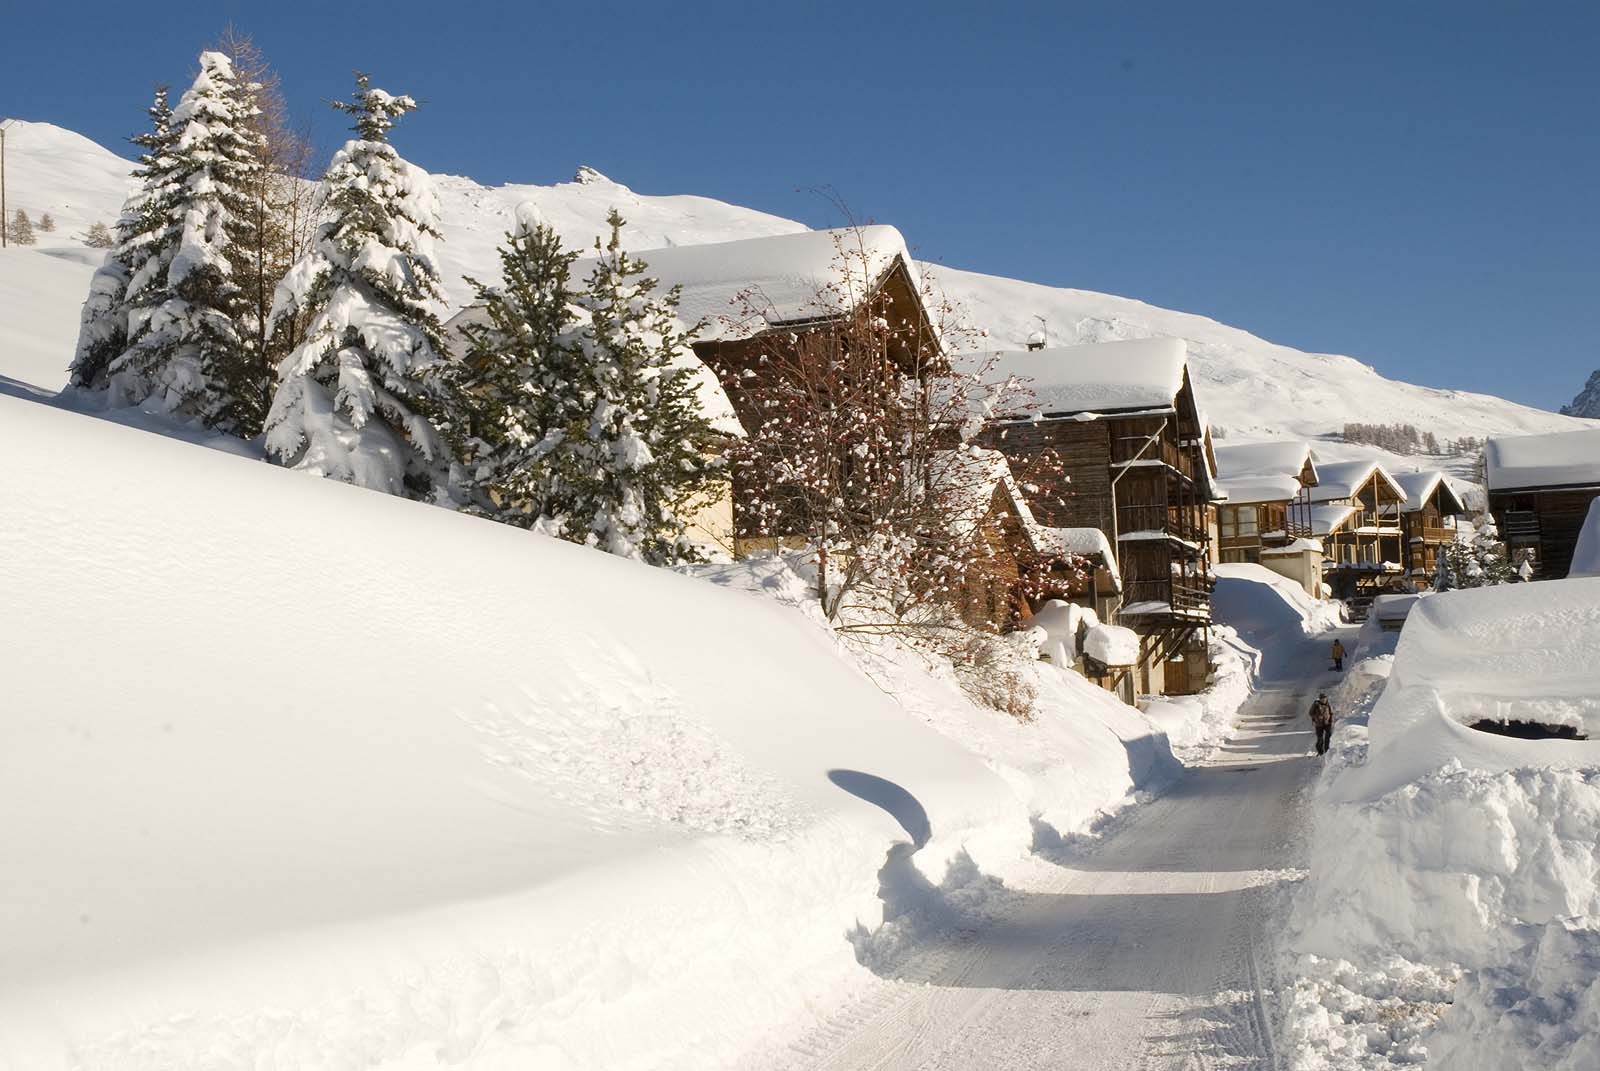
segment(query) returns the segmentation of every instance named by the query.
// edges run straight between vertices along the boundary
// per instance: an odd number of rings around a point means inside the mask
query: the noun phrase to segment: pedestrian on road
[[[1333,662],[1333,669],[1336,671],[1342,671],[1342,666],[1346,651],[1340,639],[1336,638],[1332,644],[1331,651],[1331,655]]]
[[[1325,693],[1320,693],[1310,708],[1309,715],[1314,725],[1316,736],[1316,754],[1320,756],[1326,753],[1330,747],[1332,730],[1334,721],[1334,711]]]

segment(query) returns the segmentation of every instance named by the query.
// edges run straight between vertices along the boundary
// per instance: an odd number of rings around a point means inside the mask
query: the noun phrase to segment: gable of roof
[[[1417,512],[1425,507],[1436,491],[1439,495],[1439,504],[1441,512],[1447,515],[1458,515],[1467,512],[1463,503],[1445,473],[1439,470],[1425,470],[1416,472],[1394,474],[1395,481],[1406,492],[1406,499],[1401,506],[1401,511],[1405,513]]]
[[[1484,444],[1487,490],[1498,491],[1551,487],[1600,485],[1600,428],[1538,435],[1492,437]]]
[[[1313,502],[1325,502],[1350,498],[1356,495],[1359,489],[1375,478],[1386,486],[1395,498],[1404,501],[1407,493],[1389,472],[1378,462],[1358,460],[1326,464],[1318,468],[1319,483],[1311,490],[1310,497]]]

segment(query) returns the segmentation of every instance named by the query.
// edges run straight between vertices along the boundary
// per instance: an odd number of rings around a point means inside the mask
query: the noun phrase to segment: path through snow
[[[1300,877],[1304,797],[1315,768],[1305,711],[1315,690],[1332,683],[1321,638],[1284,642],[1269,657],[1267,684],[1244,706],[1236,732],[1209,760],[1192,768],[1161,799],[1131,810],[1092,848],[1041,849],[1039,868],[1005,888],[925,890],[947,902],[942,921],[903,941],[879,963],[867,937],[865,959],[883,977],[866,994],[787,1051],[790,1069],[935,1069],[1009,1068],[1136,1069],[1274,1068],[1271,929],[1285,904],[1285,886]],[[892,855],[884,873],[884,894],[891,907],[910,869]]]

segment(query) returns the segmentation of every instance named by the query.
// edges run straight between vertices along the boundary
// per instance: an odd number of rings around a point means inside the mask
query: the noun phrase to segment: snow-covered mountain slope
[[[1052,344],[1091,342],[1162,335],[1188,340],[1199,398],[1213,421],[1233,440],[1292,437],[1326,441],[1347,422],[1412,424],[1442,439],[1561,430],[1585,425],[1577,420],[1482,394],[1424,387],[1391,380],[1351,357],[1300,352],[1195,314],[1166,310],[1134,300],[933,266],[929,274],[964,310],[966,320],[996,347],[1020,348],[1044,316]],[[511,185],[488,188],[464,177],[436,176],[445,239],[438,248],[450,301],[458,306],[471,296],[464,274],[492,283],[499,276],[495,247],[511,224],[516,204],[532,200],[572,245],[586,251],[605,230],[605,214],[615,206],[628,221],[623,240],[633,251],[792,232],[805,228],[794,221],[700,197],[641,195],[586,168],[571,182],[549,186]],[[19,123],[8,144],[14,204],[51,206],[61,220],[113,219],[126,186],[127,161],[66,130],[40,123]],[[54,288],[26,304],[29,330],[42,338],[73,334],[78,304]],[[51,379],[40,376],[35,357],[23,365],[0,332],[0,372],[52,389],[61,386],[64,370]],[[1402,459],[1365,447],[1323,441],[1318,453],[1327,458],[1376,455],[1409,470],[1421,459]],[[15,267],[13,274],[25,280],[28,269]]]
[[[0,393],[0,449],[9,473],[0,518],[0,687],[0,859],[0,1068],[32,1071],[198,1067],[714,1067],[864,976],[847,933],[880,924],[879,873],[894,844],[926,880],[1024,865],[1039,821],[1068,833],[1170,769],[1170,755],[1142,716],[1075,674],[1037,664],[1041,701],[1031,722],[976,707],[914,659],[900,665],[893,699],[839,650],[828,627],[780,599],[727,588],[805,587],[779,563],[724,566],[720,576],[684,577],[534,534],[191,445]]]

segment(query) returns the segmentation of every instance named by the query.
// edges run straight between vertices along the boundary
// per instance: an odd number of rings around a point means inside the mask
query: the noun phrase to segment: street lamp
[[[9,225],[7,221],[7,210],[5,200],[5,134],[7,130],[14,126],[16,121],[8,118],[0,121],[0,248],[6,248]]]

